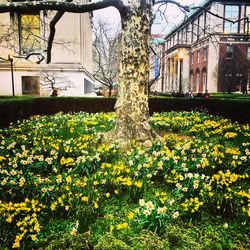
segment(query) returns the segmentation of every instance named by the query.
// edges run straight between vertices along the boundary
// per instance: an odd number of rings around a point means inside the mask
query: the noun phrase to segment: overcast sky
[[[178,7],[172,4],[169,4],[167,10],[168,23],[166,26],[166,21],[163,20],[159,17],[156,18],[155,23],[152,28],[152,33],[167,33],[169,29],[170,29],[176,24],[178,24],[183,17]],[[101,10],[95,11],[94,12],[94,21],[98,19],[108,20],[112,25],[113,23],[115,27],[116,26],[120,23],[120,17],[118,11],[113,7],[109,7],[111,8],[106,8]],[[192,4],[197,5],[203,1],[201,0],[179,0],[180,3],[186,5],[190,5]]]

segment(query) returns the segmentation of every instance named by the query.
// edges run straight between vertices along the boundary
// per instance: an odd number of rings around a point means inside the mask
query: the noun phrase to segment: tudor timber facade
[[[195,93],[199,92],[203,93],[207,90],[210,92],[227,92],[240,91],[246,93],[250,86],[250,5],[250,1],[216,1],[206,0],[201,3],[201,7],[192,12],[188,17],[165,37],[165,45],[162,46],[163,62],[161,77],[164,84],[163,92],[184,92],[191,91]],[[235,21],[234,23],[227,21],[226,18]]]
[[[47,65],[44,59],[41,63],[35,63],[42,57],[36,54],[37,51],[45,51],[47,46],[47,42],[49,35],[49,23],[57,12],[51,11],[31,11],[26,13],[4,13],[0,14],[0,23],[1,27],[0,34],[0,95],[12,95],[14,86],[14,95],[50,96],[52,91],[51,87],[52,83],[58,91],[58,96],[79,96],[92,95],[94,92],[94,88],[92,76],[92,44],[91,15],[88,13],[74,14],[76,13],[65,13],[56,25],[56,32],[52,49],[51,63]],[[23,58],[29,54],[31,55],[27,60]],[[12,70],[13,80],[11,74],[11,63],[13,67]]]

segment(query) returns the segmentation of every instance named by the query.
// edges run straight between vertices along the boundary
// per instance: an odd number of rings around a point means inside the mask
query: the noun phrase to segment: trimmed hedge
[[[26,119],[33,115],[33,99],[20,99],[13,98],[9,99],[0,99],[0,127],[4,127],[8,126],[11,122],[15,122],[18,120]]]
[[[208,99],[200,98],[171,98],[173,99],[167,98],[153,98],[149,100],[150,113],[157,112],[186,111],[190,111],[195,110],[200,111],[204,111],[214,115],[221,116],[232,120],[233,121],[237,121],[240,123],[250,123],[250,99],[245,99],[241,100],[237,99],[222,99],[212,98]]]
[[[114,98],[94,98],[72,97],[57,97],[55,98],[35,98],[33,101],[33,111],[35,115],[39,114],[40,115],[51,115],[57,113],[61,111],[66,113],[69,112],[78,112],[82,111],[91,113],[102,112],[110,112],[114,111],[114,107],[116,99]]]
[[[12,122],[19,120],[28,118],[33,115],[51,115],[61,111],[65,113],[70,112],[77,112],[82,111],[91,113],[100,112],[113,112],[116,99],[114,98],[93,98],[71,97],[58,97],[54,98],[48,97],[50,98],[13,98],[5,99],[7,98],[0,99],[0,127],[6,127]],[[197,110],[200,111],[205,111],[212,114],[221,116],[242,123],[250,123],[250,100],[228,99],[210,98],[212,99],[194,98],[190,99],[186,98],[156,98],[149,98],[149,103],[150,115],[154,112],[187,111]]]

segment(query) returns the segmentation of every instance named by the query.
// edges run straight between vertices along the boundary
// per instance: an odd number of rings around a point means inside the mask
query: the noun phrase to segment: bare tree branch
[[[168,0],[157,0],[155,1],[155,5],[157,4],[161,4],[163,5],[169,3],[174,4],[184,11],[186,12],[190,12],[192,10],[198,9],[202,9],[206,11],[208,13],[214,16],[215,17],[219,18],[226,21],[233,23],[233,24],[239,22],[243,20],[245,20],[249,17],[245,17],[237,20],[232,20],[224,17],[220,15],[214,13],[207,9],[206,7],[202,6],[193,6],[183,5],[176,1]]]
[[[84,13],[113,6],[114,7],[121,10],[124,6],[122,0],[93,0],[93,1],[86,3],[81,4],[78,2],[53,1],[31,1],[19,2],[15,2],[1,3],[0,6],[0,13],[11,12],[18,12],[18,13],[33,10],[31,11],[48,10],[54,10],[67,12],[78,13]]]
[[[119,37],[120,29],[117,27],[115,31],[111,32],[112,28],[108,22],[103,21],[99,21],[93,25],[93,36],[94,34],[93,49],[94,71],[93,75],[96,80],[109,89],[109,95],[111,95],[112,88],[118,80],[118,70],[119,72],[118,62],[117,58],[118,58]]]
[[[74,86],[73,82],[70,81],[70,80],[65,77],[60,77],[55,74],[56,73],[52,73],[45,71],[47,72],[43,72],[41,76],[42,79],[40,83],[40,86],[45,89],[54,91],[55,90],[66,91],[70,88],[73,88]]]
[[[186,12],[190,12],[190,6],[186,5],[183,5],[176,1],[172,0],[156,0],[155,2],[155,6],[157,4],[163,4],[163,5],[168,3],[173,4],[174,4],[180,8],[186,11]]]
[[[53,43],[56,30],[55,27],[57,23],[61,18],[64,14],[66,12],[62,11],[58,11],[51,21],[50,24],[50,34],[48,40],[47,52],[47,56],[46,63],[48,63],[48,65],[51,61],[51,52]]]

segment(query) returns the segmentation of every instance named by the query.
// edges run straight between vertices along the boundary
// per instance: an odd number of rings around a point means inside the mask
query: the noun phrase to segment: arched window
[[[196,87],[196,91],[198,92],[202,91],[200,88],[200,72],[198,69],[196,72],[196,79],[195,83]]]
[[[190,83],[188,87],[189,87],[190,91],[195,91],[194,86],[194,75],[192,70],[190,73]]]
[[[202,71],[202,88],[204,88],[200,91],[205,92],[207,89],[207,71],[205,67]]]

